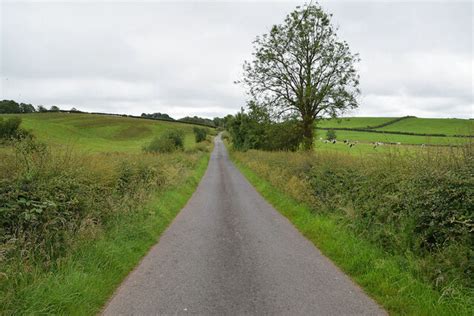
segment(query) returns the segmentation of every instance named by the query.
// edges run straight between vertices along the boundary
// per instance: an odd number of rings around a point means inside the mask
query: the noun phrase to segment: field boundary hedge
[[[29,198],[19,204],[25,209],[29,204],[33,211],[24,210],[23,214],[34,214],[35,218],[23,216],[41,224],[52,232],[44,237],[59,251],[59,242],[64,244],[60,255],[51,252],[52,247],[44,247],[48,253],[40,257],[40,251],[24,259],[14,254],[4,258],[0,252],[0,315],[30,315],[34,314],[63,315],[96,315],[121,283],[154,244],[191,197],[207,169],[210,153],[196,151],[191,158],[187,153],[180,153],[175,156],[150,156],[145,160],[139,155],[116,157],[121,160],[107,171],[109,156],[78,156],[77,161],[85,161],[97,159],[95,163],[77,167],[76,160],[65,163],[62,155],[57,159],[48,157],[48,162],[54,161],[41,175],[57,178],[57,165],[64,167],[62,175],[63,183],[56,180],[44,180],[45,176],[31,177],[40,181],[50,181],[51,185],[58,186],[58,198],[46,197],[38,202],[37,195],[21,195]],[[74,220],[78,223],[81,218],[80,208],[87,211],[77,230],[68,235],[59,235],[61,225],[65,226]],[[70,183],[71,189],[63,193],[59,184]],[[12,201],[15,196],[2,188],[1,193]],[[2,173],[1,181],[11,178],[9,174]],[[56,213],[66,220],[53,220]],[[78,175],[71,173],[69,169],[80,170]],[[105,203],[99,204],[101,195],[109,195],[102,199]],[[53,245],[50,236],[58,236]],[[19,249],[23,256],[27,255],[26,250]],[[44,221],[39,217],[51,214]],[[68,207],[58,208],[59,202]],[[87,197],[89,192],[94,193],[92,198]],[[40,233],[45,231],[38,223]],[[86,199],[94,200],[90,203],[82,201]],[[83,199],[70,198],[75,195]],[[33,189],[39,185],[30,185]],[[40,206],[42,212],[36,212]],[[67,218],[63,214],[72,214]]]
[[[391,125],[405,119],[412,118],[417,118],[414,116],[404,116],[402,117],[396,118],[394,119],[381,124],[372,126],[367,126],[368,129],[374,129],[386,127],[386,126]]]
[[[299,230],[381,303],[393,314],[408,315],[471,315],[474,308],[469,278],[473,267],[469,260],[471,245],[469,235],[472,218],[469,212],[472,181],[468,176],[470,149],[461,156],[451,152],[449,157],[430,154],[423,156],[388,155],[370,159],[353,157],[339,153],[317,154],[252,151],[245,152],[231,151],[231,158],[246,177],[276,209],[289,218]]]

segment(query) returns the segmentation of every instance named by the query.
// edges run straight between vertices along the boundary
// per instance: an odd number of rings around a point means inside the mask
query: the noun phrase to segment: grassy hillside
[[[326,128],[365,128],[380,125],[388,122],[396,118],[393,117],[350,117],[348,118],[335,119],[323,120],[317,123],[317,127]]]
[[[377,128],[374,130],[387,131],[393,131],[402,132],[432,134],[461,135],[468,135],[474,133],[474,121],[466,119],[425,118],[407,117],[381,128]],[[317,127],[320,128],[369,128],[388,123],[397,119],[397,117],[349,117],[345,118],[324,120],[318,122]]]
[[[22,127],[31,130],[38,139],[52,145],[67,145],[76,148],[94,152],[136,152],[140,151],[143,145],[147,143],[155,136],[166,130],[173,129],[181,129],[185,131],[185,146],[189,148],[194,144],[193,125],[180,123],[140,119],[108,115],[103,115],[67,113],[32,113],[34,114],[11,115],[9,116],[18,116],[22,118]],[[9,115],[1,115],[7,118]]]
[[[448,135],[468,135],[474,133],[474,121],[465,119],[437,119],[415,118],[407,118],[390,125],[384,127],[379,130],[388,131],[398,131],[418,133],[427,133],[429,134],[440,133]]]

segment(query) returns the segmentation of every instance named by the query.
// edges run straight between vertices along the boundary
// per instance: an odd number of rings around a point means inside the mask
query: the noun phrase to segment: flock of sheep
[[[351,148],[355,146],[358,142],[359,141],[355,141],[345,140],[342,142],[350,147],[348,148]],[[324,143],[326,144],[330,143],[332,144],[336,144],[337,142],[337,140],[329,140],[321,138],[319,140]],[[372,142],[371,144],[375,145],[372,147],[375,149],[380,146],[382,146],[385,144],[382,142]],[[401,145],[401,142],[397,142],[395,143],[389,143],[392,145]],[[424,147],[424,144],[422,144],[422,147]]]
[[[350,140],[344,140],[343,143],[347,145],[351,148],[357,144],[358,142],[359,141],[355,141],[351,142]],[[321,137],[320,140],[321,141],[324,143],[329,143],[336,144],[337,142],[337,140],[333,139],[335,140],[323,140]]]

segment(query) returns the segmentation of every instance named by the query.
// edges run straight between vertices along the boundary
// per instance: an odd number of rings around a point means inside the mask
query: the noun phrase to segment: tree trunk
[[[314,125],[314,119],[308,118],[304,118],[303,121],[303,149],[309,151],[313,149],[313,145]]]

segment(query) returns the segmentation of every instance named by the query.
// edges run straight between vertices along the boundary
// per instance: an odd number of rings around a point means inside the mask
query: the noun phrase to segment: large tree
[[[254,103],[265,108],[279,118],[295,114],[301,119],[303,138],[303,145],[305,149],[311,149],[313,145],[313,134],[316,120],[326,116],[337,117],[346,111],[357,107],[357,96],[360,92],[358,88],[359,78],[354,65],[359,61],[358,55],[350,52],[347,42],[339,40],[336,34],[337,29],[331,25],[330,19],[332,15],[325,13],[319,5],[315,4],[299,7],[287,16],[282,24],[273,26],[269,34],[258,36],[254,42],[253,61],[244,63],[244,75],[241,81],[248,89],[248,93]]]

